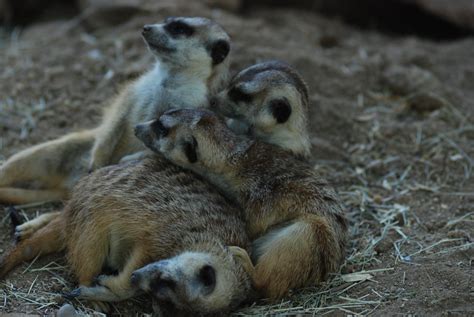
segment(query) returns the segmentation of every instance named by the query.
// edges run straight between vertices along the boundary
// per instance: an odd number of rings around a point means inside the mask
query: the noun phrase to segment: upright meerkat
[[[298,157],[306,158],[310,157],[311,145],[308,132],[309,105],[307,85],[297,71],[287,64],[280,61],[267,61],[246,68],[233,77],[227,88],[211,99],[211,110],[239,121],[232,121],[229,126],[234,132],[241,133],[242,123],[251,136],[268,143],[273,144],[290,151]]]
[[[254,241],[252,245],[252,255],[255,265],[252,275],[255,287],[267,297],[278,298],[286,294],[289,289],[322,282],[329,273],[337,271],[344,258],[347,233],[347,224],[342,205],[334,191],[325,180],[321,179],[310,164],[298,159],[291,153],[273,145],[236,135],[210,111],[203,109],[181,109],[168,111],[158,119],[146,124],[148,129],[159,130],[157,139],[144,140],[149,147],[164,154],[167,158],[178,165],[196,172],[218,187],[230,198],[238,203],[244,209],[244,216],[250,238]]]
[[[61,138],[32,147],[14,155],[0,167],[0,202],[15,204],[64,199],[78,180],[90,170],[118,162],[124,157],[144,149],[143,145],[133,135],[134,126],[140,122],[151,120],[174,104],[189,108],[206,106],[209,95],[216,93],[222,86],[227,77],[228,72],[230,44],[229,36],[217,23],[205,18],[178,18],[167,18],[164,23],[144,26],[142,34],[150,50],[157,60],[152,69],[125,87],[104,113],[102,122],[98,128],[88,131],[70,134]]]
[[[44,214],[17,227],[16,231],[20,241],[6,254],[0,264],[0,278],[20,263],[45,254],[66,250],[66,257],[72,271],[80,284],[69,296],[94,301],[120,301],[136,295],[140,289],[151,293],[154,298],[160,301],[170,301],[180,310],[202,313],[211,313],[233,309],[249,296],[251,288],[249,276],[239,254],[249,244],[240,210],[228,203],[223,196],[193,173],[182,169],[172,164],[159,154],[139,161],[110,166],[99,170],[83,178],[74,189],[73,194],[64,211]],[[99,275],[105,266],[118,271],[118,275]]]

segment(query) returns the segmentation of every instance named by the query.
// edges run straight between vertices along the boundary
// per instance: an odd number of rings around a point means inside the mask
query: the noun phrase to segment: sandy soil
[[[2,36],[0,55],[0,160],[24,148],[98,123],[102,106],[120,88],[120,84],[135,77],[148,67],[152,60],[140,37],[141,26],[169,15],[203,15],[215,19],[225,27],[232,37],[233,72],[264,59],[286,60],[300,71],[310,87],[311,105],[311,133],[314,146],[312,159],[316,168],[334,184],[347,206],[352,238],[347,261],[340,273],[323,286],[294,292],[290,297],[276,304],[263,301],[242,309],[237,314],[244,315],[313,313],[394,315],[403,314],[456,316],[474,315],[473,258],[474,182],[474,37],[438,43],[414,37],[397,37],[355,28],[310,12],[293,9],[252,9],[245,15],[238,15],[194,2],[190,7],[183,1],[142,1],[142,11],[119,24],[96,28],[80,19],[40,23]],[[60,295],[74,286],[60,256],[52,256],[21,267],[0,284],[0,312],[52,313],[64,302]],[[151,313],[150,301],[146,298],[115,305],[113,313],[124,315],[134,312]],[[11,243],[10,227],[5,212],[0,211],[0,256]],[[58,206],[25,206],[22,211],[30,217]]]

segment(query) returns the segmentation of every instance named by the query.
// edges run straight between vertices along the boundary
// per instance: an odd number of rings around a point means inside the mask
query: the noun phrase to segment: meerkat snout
[[[206,312],[210,307],[209,303],[212,302],[213,309],[218,310],[228,306],[234,295],[238,297],[242,294],[234,294],[235,289],[227,289],[226,285],[233,284],[238,288],[237,275],[241,273],[241,269],[231,257],[222,257],[211,253],[199,252],[185,252],[173,258],[148,264],[132,273],[130,283],[136,288],[149,293],[158,300],[165,301],[170,301],[177,307],[197,311]],[[246,280],[242,280],[242,290],[244,294],[249,289]]]
[[[152,53],[158,57],[181,67],[185,65],[191,65],[195,63],[199,63],[213,67],[219,65],[225,61],[230,51],[230,40],[228,35],[219,25],[208,19],[204,18],[196,18],[175,17],[168,18],[162,23],[145,25],[142,31],[142,35]]]
[[[152,26],[150,25],[146,25],[143,27],[142,34],[144,35],[150,32],[152,28]]]

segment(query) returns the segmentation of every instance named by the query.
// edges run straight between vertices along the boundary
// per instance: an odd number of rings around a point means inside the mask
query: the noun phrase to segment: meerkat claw
[[[69,300],[72,300],[80,296],[81,294],[81,288],[76,288],[70,292],[64,293],[62,295],[63,297]]]

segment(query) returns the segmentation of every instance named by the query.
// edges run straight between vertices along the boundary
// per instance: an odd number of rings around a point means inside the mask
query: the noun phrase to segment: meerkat
[[[156,118],[158,114],[178,104],[184,107],[203,107],[207,105],[209,96],[217,92],[226,80],[229,66],[230,39],[227,33],[217,23],[205,18],[193,18],[178,17],[166,19],[163,23],[144,26],[142,34],[149,49],[156,58],[156,62],[150,71],[124,87],[121,92],[104,111],[102,123],[96,129],[72,134],[27,149],[11,157],[0,168],[0,202],[4,203],[17,204],[65,199],[78,179],[88,172],[107,165],[117,163],[126,156],[144,150],[143,146],[133,135],[134,126],[139,123]]]
[[[120,301],[136,295],[140,290],[151,293],[156,300],[173,303],[178,310],[202,313],[213,313],[236,308],[251,292],[251,284],[246,264],[239,254],[249,243],[240,210],[231,204],[211,186],[191,172],[178,168],[160,155],[105,167],[81,179],[75,188],[71,198],[63,211],[44,214],[15,228],[19,242],[8,252],[0,263],[0,278],[21,262],[31,260],[37,256],[65,250],[68,263],[80,285],[67,296],[92,301]],[[118,275],[99,275],[104,266],[118,271]]]
[[[146,123],[144,129],[159,131],[156,138],[145,140],[146,145],[155,151],[160,152],[173,163],[202,175],[205,179],[214,184],[230,199],[236,202],[244,211],[244,217],[252,244],[252,261],[244,251],[241,255],[243,259],[247,257],[249,267],[255,262],[254,268],[250,270],[255,288],[264,296],[275,299],[283,296],[291,289],[319,283],[325,279],[329,273],[337,271],[344,258],[347,233],[347,222],[343,212],[343,207],[334,191],[325,180],[321,179],[310,164],[295,157],[292,153],[271,144],[236,135],[211,111],[203,109],[179,109],[166,112],[159,119]]]
[[[288,150],[300,158],[309,159],[311,148],[308,130],[309,105],[307,85],[300,74],[288,64],[280,61],[267,61],[246,68],[233,77],[227,87],[211,99],[211,110],[233,119],[228,121],[230,128],[236,133],[241,134],[246,132],[253,137]]]

